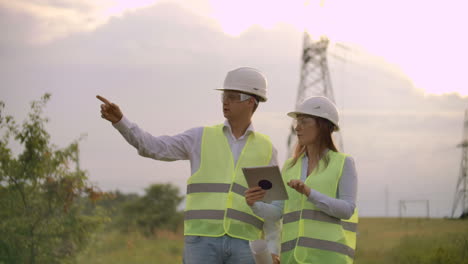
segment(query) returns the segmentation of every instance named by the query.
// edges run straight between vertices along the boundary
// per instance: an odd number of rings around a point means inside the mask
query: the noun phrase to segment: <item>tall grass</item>
[[[468,264],[468,232],[462,233],[444,234],[441,236],[433,236],[433,235],[405,237],[397,247],[390,251],[386,258],[387,263],[391,263],[412,264],[416,263],[421,264]]]
[[[183,241],[183,235],[174,233],[169,231],[159,231],[151,238],[146,237],[136,232],[124,234],[116,231],[99,233],[85,252],[78,257],[77,263],[82,264],[121,264],[144,263],[146,264],[157,263],[163,264],[168,263],[182,263]]]
[[[468,220],[400,218],[361,218],[358,228],[358,237],[355,264],[446,264],[468,264]],[[79,256],[77,264],[121,264],[158,263],[165,264],[182,263],[183,241],[183,236],[181,232],[159,231],[153,236],[149,238],[136,233],[123,234],[116,231],[104,231],[95,237],[94,241],[83,254]]]
[[[467,263],[468,254],[461,252],[468,252],[468,221],[464,220],[434,219],[402,218],[361,218],[358,228],[358,237],[355,264],[372,264],[377,263],[382,264],[409,263],[413,264],[440,263]]]

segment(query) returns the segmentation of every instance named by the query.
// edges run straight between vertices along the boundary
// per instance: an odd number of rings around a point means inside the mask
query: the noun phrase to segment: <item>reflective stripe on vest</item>
[[[348,246],[342,244],[329,241],[304,237],[299,237],[301,238],[288,241],[281,244],[281,252],[289,251],[294,249],[297,246],[324,250],[331,251],[349,256],[350,258],[354,258],[355,252],[353,249]]]
[[[224,218],[225,210],[190,210],[184,212],[184,220],[201,219],[217,219],[221,220]],[[230,218],[234,219],[253,225],[259,229],[263,229],[263,222],[257,218],[249,214],[230,208],[228,208],[226,212],[226,216]]]
[[[184,220],[184,235],[190,235],[211,236],[215,237],[227,234],[231,236],[247,240],[255,240],[261,238],[263,229],[263,219],[255,215],[252,210],[246,203],[244,193],[247,189],[247,184],[242,171],[242,167],[263,166],[270,163],[272,152],[272,144],[266,136],[256,132],[250,134],[236,164],[234,164],[232,153],[227,140],[223,132],[223,124],[212,127],[205,127],[202,135],[200,169],[189,178],[187,185],[187,196]]]
[[[187,185],[187,194],[201,192],[211,192],[228,193],[231,186],[230,184],[214,183],[193,183],[195,184],[191,184]],[[243,186],[236,183],[233,183],[231,191],[240,195],[244,196],[244,192],[248,189],[247,188]]]
[[[324,212],[313,210],[308,209],[304,209],[303,211],[302,209],[302,217],[303,219],[307,219],[326,222],[336,224],[341,224],[344,229],[352,232],[356,232],[357,230],[357,224],[355,223],[347,222],[337,218],[330,216]],[[283,215],[283,224],[285,224],[296,221],[299,221],[301,216],[301,211],[294,211]]]
[[[354,258],[355,250],[357,223],[357,209],[350,219],[346,220],[339,219],[328,215],[317,208],[314,204],[309,202],[305,196],[300,194],[289,187],[288,191],[289,199],[285,203],[283,219],[283,226],[281,252],[281,263],[295,262],[304,263],[352,263]],[[330,197],[336,197],[336,193],[341,175],[346,155],[332,151],[328,151],[327,155],[329,162],[326,168],[323,159],[319,162],[318,169],[314,170],[306,179],[305,184]],[[302,157],[300,157],[294,166],[290,166],[292,160],[288,160],[283,167],[283,176],[286,182],[293,179],[300,179],[302,170]]]

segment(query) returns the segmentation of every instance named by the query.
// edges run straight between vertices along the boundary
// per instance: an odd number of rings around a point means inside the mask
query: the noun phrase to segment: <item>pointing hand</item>
[[[116,104],[112,103],[105,98],[99,95],[96,95],[97,99],[98,99],[104,103],[105,104],[101,104],[101,117],[113,123],[114,124],[118,122],[122,119],[123,115],[123,114],[120,109]]]

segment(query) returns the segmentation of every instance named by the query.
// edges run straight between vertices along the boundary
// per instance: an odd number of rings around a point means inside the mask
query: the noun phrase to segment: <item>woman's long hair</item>
[[[338,151],[333,141],[332,134],[336,126],[328,120],[320,117],[310,116],[316,120],[318,128],[318,132],[317,141],[318,141],[317,148],[318,148],[316,153],[323,153],[327,149],[337,152]],[[290,167],[294,166],[301,155],[306,152],[306,145],[300,145],[298,141],[295,147],[294,154],[293,152],[292,162],[290,163]],[[326,167],[328,166],[329,160],[328,156],[325,156],[324,161]]]

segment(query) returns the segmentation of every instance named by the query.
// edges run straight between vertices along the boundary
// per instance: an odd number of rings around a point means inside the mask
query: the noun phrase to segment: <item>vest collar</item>
[[[237,140],[239,140],[249,136],[250,134],[255,132],[252,122],[250,124],[243,135]],[[227,131],[229,135],[233,138],[234,138],[234,136],[232,132],[232,129],[227,119],[224,121],[223,130]]]
[[[302,155],[302,162],[307,164],[308,163],[308,159],[307,152],[304,152]],[[322,153],[320,157],[320,160],[327,155],[330,150],[327,147]]]

